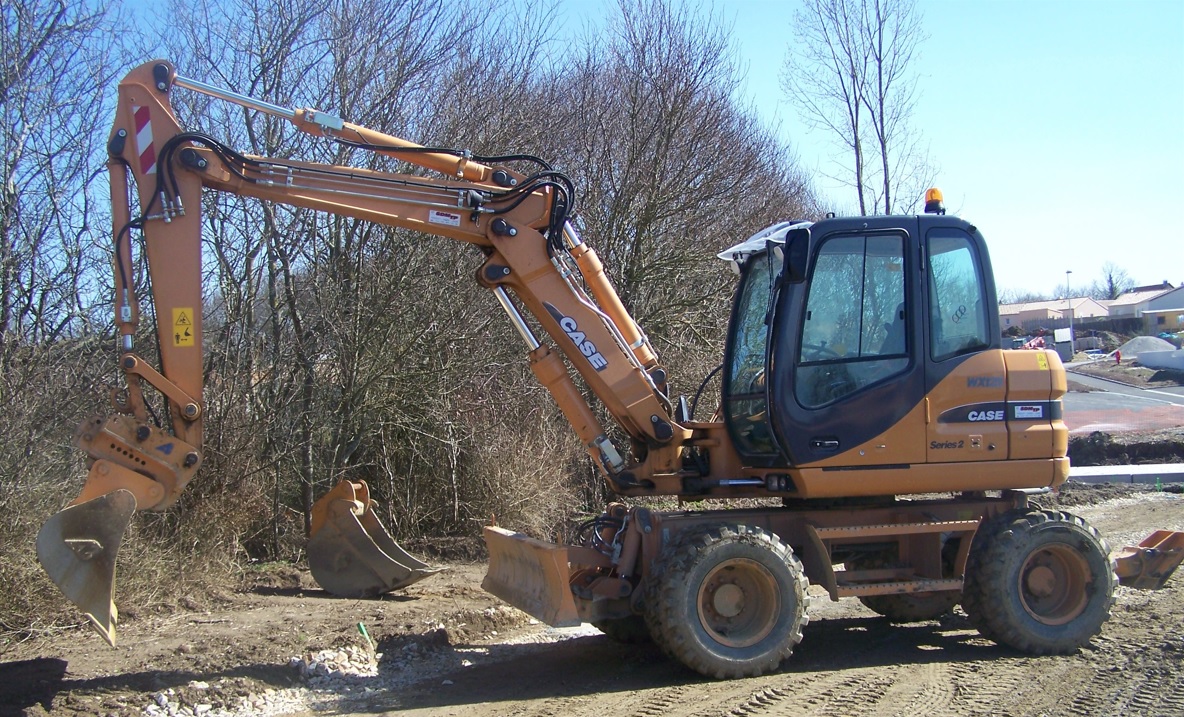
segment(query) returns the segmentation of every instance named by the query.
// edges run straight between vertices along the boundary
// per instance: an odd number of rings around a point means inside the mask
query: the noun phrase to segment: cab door
[[[897,466],[925,461],[924,388],[921,294],[919,281],[917,225],[915,217],[861,217],[824,221],[812,227],[808,281],[783,284],[778,298],[771,363],[772,386],[770,406],[777,438],[792,466]]]
[[[995,301],[989,261],[980,235],[970,227],[937,225],[927,229],[924,246],[927,298],[929,309],[926,318],[928,349],[924,358],[926,369],[926,398],[929,416],[926,446],[928,462],[948,462],[1002,460],[1008,457],[1006,373],[995,311],[991,310]]]

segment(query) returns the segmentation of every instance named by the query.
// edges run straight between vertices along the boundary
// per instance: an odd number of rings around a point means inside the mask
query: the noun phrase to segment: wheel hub
[[[781,600],[775,577],[765,566],[756,561],[744,558],[737,558],[720,563],[706,575],[700,584],[697,596],[697,610],[700,624],[712,639],[728,647],[739,648],[750,646],[759,642],[771,633],[778,620],[781,608]]]
[[[1089,565],[1081,554],[1071,546],[1066,544],[1047,545],[1028,556],[1019,574],[1021,600],[1025,610],[1031,617],[1046,625],[1061,625],[1069,623],[1085,610],[1088,600],[1086,588],[1091,576]]]
[[[1056,588],[1056,577],[1052,570],[1046,566],[1041,565],[1036,567],[1028,574],[1027,581],[1029,591],[1039,598],[1046,598],[1053,594]]]
[[[733,618],[742,612],[744,596],[743,589],[734,584],[726,584],[719,587],[715,592],[713,599],[713,605],[715,612],[726,618]]]

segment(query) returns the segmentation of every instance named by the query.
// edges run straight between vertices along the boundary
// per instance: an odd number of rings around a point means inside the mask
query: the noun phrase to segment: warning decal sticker
[[[135,124],[137,149],[139,153],[139,160],[141,172],[145,174],[151,174],[156,172],[156,156],[153,141],[150,108],[146,106],[133,106],[133,115]]]
[[[179,347],[184,347],[195,346],[195,330],[193,324],[194,313],[192,308],[186,307],[172,309],[172,313],[173,325],[172,330],[174,341],[174,346]]]

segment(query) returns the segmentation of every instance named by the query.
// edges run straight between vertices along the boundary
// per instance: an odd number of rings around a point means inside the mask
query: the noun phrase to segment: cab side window
[[[904,371],[909,363],[903,240],[901,235],[840,236],[821,243],[811,281],[795,370],[794,395],[803,407],[812,408],[826,405],[869,385]]]
[[[987,348],[990,344],[989,329],[986,314],[986,302],[980,262],[969,237],[957,230],[937,230],[929,234],[927,256],[930,297],[931,356],[933,360],[938,361]]]

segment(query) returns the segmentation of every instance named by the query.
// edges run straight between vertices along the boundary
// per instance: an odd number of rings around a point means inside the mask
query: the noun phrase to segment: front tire
[[[1110,615],[1117,579],[1107,543],[1083,519],[1061,511],[1013,510],[985,522],[976,533],[969,556],[963,594],[963,608],[982,635],[997,642],[1031,654],[1068,654],[1089,643]]]
[[[801,628],[808,623],[806,589],[808,584],[800,563],[791,548],[767,530],[743,525],[713,525],[688,529],[667,546],[652,581],[645,616],[653,639],[669,654],[703,675],[720,679],[759,675],[776,668],[802,639]]]

